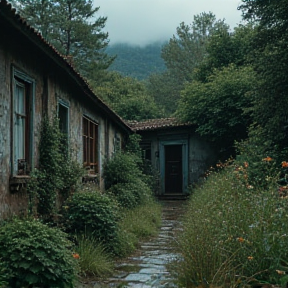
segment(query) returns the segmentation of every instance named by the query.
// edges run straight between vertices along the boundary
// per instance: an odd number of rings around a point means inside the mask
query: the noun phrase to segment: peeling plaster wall
[[[33,142],[33,165],[37,168],[39,155],[38,151],[40,134],[40,125],[45,112],[50,118],[54,116],[57,110],[57,106],[60,100],[65,101],[69,107],[69,147],[75,160],[82,164],[83,160],[82,117],[86,115],[98,124],[99,169],[101,175],[103,164],[107,156],[112,156],[114,149],[114,136],[118,133],[123,140],[125,132],[109,118],[103,112],[92,100],[88,98],[85,92],[56,64],[39,50],[34,44],[21,35],[16,34],[14,30],[0,19],[0,39],[5,39],[5,41],[0,41],[0,219],[8,216],[12,214],[27,213],[28,196],[24,188],[17,192],[11,193],[9,183],[11,175],[11,155],[12,141],[11,137],[12,131],[11,123],[12,119],[12,95],[11,91],[12,83],[12,67],[15,67],[35,80],[34,130],[32,134]],[[100,188],[104,187],[103,179],[99,181]]]
[[[43,88],[41,84],[42,82],[42,76],[39,77],[39,70],[33,68],[39,66],[36,58],[31,56],[28,52],[21,48],[21,52],[16,50],[20,48],[14,43],[10,46],[8,41],[1,41],[0,44],[0,124],[0,219],[10,215],[17,214],[26,213],[27,209],[27,194],[24,189],[20,192],[14,193],[10,193],[9,182],[11,174],[11,165],[12,129],[11,125],[12,113],[11,108],[12,110],[12,69],[13,67],[20,71],[24,72],[36,81],[36,95],[41,95]],[[32,132],[35,145],[32,153],[35,160],[35,164],[37,164],[38,153],[36,148],[39,141],[39,136],[38,125],[41,121],[42,101],[40,96],[35,99],[35,106],[34,131]],[[0,39],[9,39],[8,35],[3,34],[4,31],[0,30]]]
[[[198,136],[195,135],[191,135],[189,141],[189,180],[190,184],[197,182],[200,178],[204,177],[205,172],[206,172],[211,165],[215,162],[215,155],[213,151],[207,142],[206,142]]]

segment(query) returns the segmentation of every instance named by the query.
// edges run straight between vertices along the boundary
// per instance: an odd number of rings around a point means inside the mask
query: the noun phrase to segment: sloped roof
[[[0,0],[0,17],[8,22],[12,26],[26,37],[44,53],[48,57],[62,69],[74,80],[84,93],[87,97],[94,101],[95,104],[102,109],[103,112],[107,114],[123,128],[127,131],[132,132],[130,127],[126,124],[122,118],[118,115],[105,103],[98,97],[97,97],[89,86],[87,82],[75,69],[67,60],[69,60],[59,53],[55,48],[42,37],[41,33],[36,30],[25,21],[20,15],[16,13],[16,9],[6,0]]]
[[[139,122],[137,121],[128,121],[128,125],[135,131],[136,131],[157,130],[178,127],[183,127],[194,126],[194,125],[188,122],[184,123],[179,121],[178,119],[171,117],[172,118],[168,118],[152,119]]]

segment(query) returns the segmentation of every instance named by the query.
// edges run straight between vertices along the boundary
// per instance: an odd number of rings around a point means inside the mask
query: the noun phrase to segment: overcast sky
[[[225,19],[232,29],[241,22],[241,12],[236,9],[241,2],[241,0],[94,0],[95,6],[100,6],[97,16],[107,16],[108,19],[106,23],[105,30],[109,32],[110,44],[119,43],[128,43],[142,46],[157,41],[168,40],[176,33],[176,29],[182,21],[190,25],[193,21],[193,16],[201,13],[210,11],[215,14],[217,19]]]

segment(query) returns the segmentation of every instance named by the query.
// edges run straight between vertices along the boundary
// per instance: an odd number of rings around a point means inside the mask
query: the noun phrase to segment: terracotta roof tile
[[[188,122],[184,123],[179,121],[178,119],[174,118],[170,117],[172,118],[167,118],[153,119],[142,121],[141,122],[135,121],[129,121],[127,122],[130,127],[135,131],[153,130],[170,128],[177,127],[189,126],[193,126],[194,125]]]

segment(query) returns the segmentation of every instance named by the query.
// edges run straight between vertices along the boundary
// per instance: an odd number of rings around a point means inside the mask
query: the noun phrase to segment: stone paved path
[[[180,216],[183,215],[183,201],[163,201],[163,208],[162,225],[158,236],[153,238],[146,242],[141,243],[140,248],[130,257],[129,257],[119,264],[118,264],[116,273],[104,283],[94,282],[91,287],[95,288],[110,287],[123,287],[146,288],[156,287],[159,288],[172,288],[176,287],[171,278],[170,274],[167,270],[166,264],[177,256],[173,251],[171,244],[173,243],[175,235],[181,228]]]

